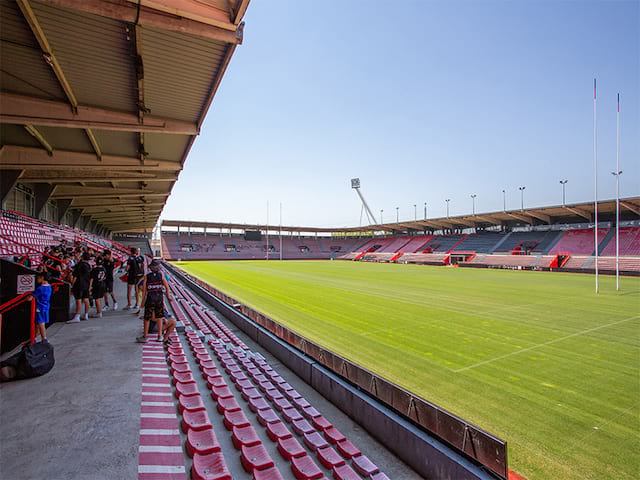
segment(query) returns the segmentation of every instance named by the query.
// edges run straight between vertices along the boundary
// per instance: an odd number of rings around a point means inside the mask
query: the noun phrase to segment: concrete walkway
[[[0,405],[2,409],[0,428],[0,478],[9,480],[134,479],[138,477],[138,451],[140,424],[142,345],[135,343],[135,336],[140,333],[142,321],[126,311],[109,311],[100,319],[93,319],[73,325],[55,324],[48,329],[48,338],[55,348],[56,365],[50,373],[38,378],[0,384]],[[319,394],[227,322],[228,326],[254,351],[262,353],[284,378],[350,438],[391,478],[412,480],[421,478]],[[226,448],[225,456],[235,478],[248,479],[252,477],[242,470],[237,452]],[[116,292],[121,304],[126,306],[124,284],[117,282]],[[215,428],[219,437],[227,437],[229,432]],[[185,455],[187,469],[191,463]]]

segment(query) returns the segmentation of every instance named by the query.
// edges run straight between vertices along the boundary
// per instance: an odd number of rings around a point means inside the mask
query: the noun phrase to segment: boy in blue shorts
[[[36,302],[36,319],[35,317],[36,326],[43,342],[46,342],[46,331],[45,327],[49,320],[50,301],[52,293],[52,286],[48,283],[49,275],[47,272],[41,272],[36,275],[36,281],[37,285],[30,298],[35,298]]]

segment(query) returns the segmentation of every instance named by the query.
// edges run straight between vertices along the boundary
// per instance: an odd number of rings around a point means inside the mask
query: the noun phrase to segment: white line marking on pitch
[[[462,372],[468,370],[499,360],[520,354],[529,351],[565,340],[571,338],[583,335],[595,331],[629,321],[640,317],[640,315],[631,317],[614,322],[589,329],[552,340],[536,345],[490,359],[465,367],[451,371],[455,373]]]

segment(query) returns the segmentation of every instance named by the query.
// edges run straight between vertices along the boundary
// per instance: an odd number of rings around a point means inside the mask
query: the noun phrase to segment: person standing
[[[109,294],[113,302],[113,310],[118,310],[118,305],[113,290],[115,261],[112,256],[112,252],[109,250],[105,250],[103,253],[103,266],[105,270],[106,274],[105,287],[105,292],[104,296],[105,306],[104,310],[107,310],[109,307]]]
[[[42,341],[46,343],[46,326],[49,322],[50,301],[52,293],[52,286],[48,283],[49,275],[45,272],[41,272],[36,275],[36,280],[37,286],[31,296],[36,300],[36,316],[35,320],[37,329]]]
[[[164,308],[164,299],[163,288],[167,293],[167,299],[170,300],[170,292],[169,287],[164,277],[160,271],[160,263],[154,259],[149,266],[150,272],[144,277],[143,286],[143,299],[141,303],[144,307],[143,335],[136,338],[136,341],[140,343],[146,343],[149,331],[149,326],[151,321],[155,321],[157,325],[157,341],[163,341],[163,333],[168,337],[171,331],[163,332]]]
[[[103,265],[103,261],[102,257],[98,256],[95,259],[96,266],[91,270],[90,281],[90,290],[92,299],[95,301],[96,309],[96,313],[91,318],[102,318],[102,312],[101,303],[102,299],[105,295],[106,271]]]
[[[74,317],[65,323],[78,323],[82,320],[88,320],[88,315],[90,307],[89,302],[89,289],[90,283],[91,267],[88,262],[90,258],[89,254],[85,252],[82,255],[81,259],[74,269],[72,276],[72,292],[75,298],[76,308]],[[84,303],[84,314],[81,320],[81,310]]]
[[[127,305],[124,310],[132,309],[131,300],[132,291],[135,297],[135,303],[133,307],[135,309],[139,309],[138,296],[138,290],[136,286],[140,280],[144,275],[144,261],[139,254],[139,249],[132,247],[131,250],[131,254],[128,259],[126,268],[127,274]]]

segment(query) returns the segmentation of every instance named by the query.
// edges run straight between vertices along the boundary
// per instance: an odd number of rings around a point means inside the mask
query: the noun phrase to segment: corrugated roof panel
[[[154,159],[169,160],[178,162],[180,161],[189,142],[191,137],[187,135],[173,135],[150,133],[145,133],[145,150],[149,153],[148,157]]]
[[[32,7],[71,86],[80,104],[100,107],[129,112],[137,112],[137,86],[135,77],[134,48],[132,40],[127,40],[126,23],[58,7],[32,2]]]
[[[8,124],[0,124],[0,145],[4,145],[6,144],[31,147],[41,147],[40,143],[26,131],[24,127],[20,125]]]
[[[2,0],[0,4],[0,38],[2,42],[2,48],[0,59],[2,71],[1,82],[3,91],[47,99],[64,100],[65,96],[52,70],[45,62],[38,44],[21,12],[14,1]]]
[[[151,28],[144,28],[142,32],[142,52],[145,75],[145,103],[153,115],[195,122],[200,116],[214,80],[218,74],[219,69],[226,47],[223,43],[186,34],[158,30]]]
[[[112,155],[132,157],[138,157],[138,134],[134,132],[110,131],[93,129],[93,132],[103,154],[108,155]]]
[[[63,150],[79,152],[92,152],[94,151],[90,142],[84,130],[59,127],[52,127],[38,126],[37,128],[54,150]]]

